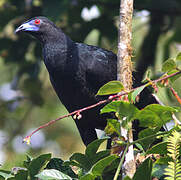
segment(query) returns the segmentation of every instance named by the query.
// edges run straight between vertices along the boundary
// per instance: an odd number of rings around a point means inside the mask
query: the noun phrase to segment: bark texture
[[[118,52],[118,56],[117,73],[118,71],[117,77],[119,81],[121,81],[125,88],[125,90],[130,90],[132,87],[132,64],[131,60],[132,52],[131,42],[132,38],[132,25],[133,5],[133,0],[121,0],[120,5],[120,24],[119,31]],[[127,175],[132,178],[134,174],[136,169],[135,160],[134,162],[133,146],[130,146],[125,159],[124,165],[122,169],[123,176]],[[123,136],[131,142],[133,140],[132,131],[129,132],[125,129],[121,128],[121,132]]]

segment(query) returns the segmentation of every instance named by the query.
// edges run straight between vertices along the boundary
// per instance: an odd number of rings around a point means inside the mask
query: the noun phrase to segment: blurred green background
[[[35,40],[29,36],[25,35],[18,36],[14,34],[15,28],[23,22],[32,17],[42,15],[48,17],[68,35],[75,41],[99,46],[113,51],[117,53],[117,34],[118,25],[120,0],[17,0],[0,0],[0,164],[2,164],[4,169],[20,165],[26,154],[34,155],[46,152],[52,152],[54,156],[66,159],[74,152],[80,152],[84,151],[84,146],[80,139],[76,126],[71,118],[66,118],[47,128],[33,135],[30,147],[22,143],[23,138],[27,135],[34,129],[49,121],[67,113],[67,111],[59,101],[49,81],[49,77],[42,60],[40,44]],[[181,51],[181,0],[136,0],[134,6],[135,10],[133,20],[133,60],[135,69],[139,74],[139,79],[143,78],[145,72],[149,67],[152,71],[152,76],[155,78],[161,75],[161,63],[169,57],[175,57],[178,52]],[[160,87],[158,95],[165,105],[178,105],[175,99],[170,92]],[[180,85],[181,80],[177,80],[174,86],[179,95],[181,93]]]

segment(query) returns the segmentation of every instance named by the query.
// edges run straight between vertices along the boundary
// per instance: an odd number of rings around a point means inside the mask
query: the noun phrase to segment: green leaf
[[[132,180],[129,176],[126,176],[126,178],[125,176],[123,180]]]
[[[61,179],[72,180],[72,178],[65,174],[57,170],[53,169],[48,169],[50,170],[44,170],[37,175],[35,177],[45,180],[59,180]]]
[[[91,168],[91,163],[89,161],[88,157],[85,155],[81,153],[75,153],[69,158],[71,162],[72,161],[75,161],[79,163],[81,167],[87,171]]]
[[[30,164],[33,159],[30,155],[27,154],[26,156],[27,160],[23,161],[24,168],[25,166],[28,170]]]
[[[77,176],[72,170],[72,169],[69,165],[68,163],[67,165],[63,163],[65,162],[59,158],[52,158],[49,162],[46,167],[46,169],[55,169],[60,171],[65,174],[69,175],[71,177],[76,178]]]
[[[105,150],[97,152],[94,156],[92,156],[91,160],[92,158],[92,163],[94,164],[101,159],[102,159],[110,155],[110,150]]]
[[[181,52],[177,55],[176,59],[177,61],[181,61]]]
[[[140,151],[144,152],[143,146],[139,143],[135,143],[136,148]]]
[[[120,135],[120,124],[118,120],[114,119],[107,119],[107,124],[104,131],[105,131],[107,135],[112,135],[114,133],[118,133],[116,134]]]
[[[162,71],[164,72],[168,72],[172,70],[176,69],[177,65],[176,67],[176,63],[173,59],[169,59],[165,61],[162,66]]]
[[[152,178],[151,179],[152,166],[152,162],[150,158],[147,158],[138,168],[136,171],[136,173],[134,175],[133,180],[139,180],[143,179],[143,174],[144,176],[144,180],[151,180]]]
[[[169,78],[169,81],[172,83],[177,80],[177,79],[181,77],[181,74],[178,74]],[[174,73],[178,72],[178,70],[173,70],[169,72],[166,74],[170,75]]]
[[[154,164],[167,165],[168,165],[168,162],[172,160],[172,158],[168,156],[163,156],[165,157],[161,157],[156,160]]]
[[[91,174],[87,174],[83,176],[79,179],[82,180],[95,180],[95,176],[94,176]]]
[[[133,118],[139,110],[132,104],[128,102],[120,101],[114,101],[110,103],[105,106],[101,109],[101,114],[103,113],[114,112],[118,113],[119,119],[121,120],[125,117],[126,117],[126,121],[124,122],[128,122],[132,120],[133,120]],[[127,125],[123,123],[122,126],[124,127]]]
[[[91,169],[90,172],[90,174],[93,174],[95,176],[102,176],[103,170],[109,165],[116,159],[119,157],[116,155],[111,155],[109,156],[104,158],[99,161],[95,164],[94,165]]]
[[[30,171],[30,175],[31,179],[35,179],[34,177],[46,164],[51,158],[51,154],[43,154],[41,155],[36,158],[35,158],[31,161],[29,166],[28,169]]]
[[[119,81],[111,81],[107,83],[101,87],[98,91],[96,95],[106,95],[115,94],[120,92],[124,90],[124,88],[121,82]]]
[[[81,168],[81,165],[78,163],[74,161],[65,161],[63,164],[63,165],[68,166],[75,166]]]
[[[46,169],[55,169],[61,171],[62,170],[62,166],[64,168],[64,166],[63,166],[62,165],[64,161],[62,159],[58,158],[52,158],[49,162],[46,167]]]
[[[172,120],[172,113],[174,112],[178,112],[178,108],[168,107],[170,106],[164,106],[157,104],[152,104],[145,107],[145,108],[141,110],[136,114],[134,118],[137,119],[139,119],[140,125],[142,127],[151,127],[149,128],[159,127],[163,126],[163,125],[171,120]]]
[[[115,173],[120,162],[120,158],[118,158],[112,162],[108,167],[106,167],[104,171],[105,175],[113,173],[115,174]]]
[[[136,97],[143,91],[146,86],[145,84],[144,86],[142,86],[138,88],[132,92],[132,100],[135,104]]]
[[[160,143],[159,143],[151,147],[146,153],[147,154],[155,154],[166,155],[167,153],[167,142],[162,142]]]
[[[14,177],[11,173],[11,171],[0,170],[0,176],[4,178],[6,180],[9,178]]]
[[[163,165],[155,164],[152,171],[152,176],[157,178],[160,179],[164,179],[164,176],[163,178],[165,170],[165,169],[167,166],[168,165]]]
[[[159,130],[161,128],[155,128],[153,129],[147,128],[139,132],[139,139],[142,138],[144,138],[151,135],[156,134]],[[140,143],[144,149],[144,151],[146,151],[150,145],[154,142],[155,138],[148,138],[142,141],[140,141]]]
[[[85,155],[91,158],[91,157],[95,155],[98,149],[103,142],[109,138],[105,138],[103,139],[98,139],[90,143],[87,147],[85,151]]]
[[[155,113],[150,110],[143,109],[145,110],[141,110],[141,112],[140,112],[136,115],[136,119],[139,119],[140,125],[142,127],[159,127],[157,126],[161,127],[162,125],[161,121],[160,123],[160,118],[158,117],[157,116]]]
[[[119,112],[121,102],[120,104],[120,101],[113,101],[111,102],[102,108],[100,112],[101,114],[105,113],[114,112]]]
[[[28,170],[23,170],[22,169],[18,170],[18,171],[15,175],[15,179],[18,180],[26,180],[28,177]]]

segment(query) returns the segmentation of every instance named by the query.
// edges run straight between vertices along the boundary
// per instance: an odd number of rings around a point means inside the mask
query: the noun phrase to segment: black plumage
[[[97,47],[75,42],[63,33],[61,29],[57,27],[50,21],[44,17],[36,17],[24,23],[16,29],[16,33],[22,32],[26,32],[32,35],[40,41],[42,45],[43,51],[43,59],[49,73],[51,82],[60,100],[65,106],[69,112],[71,112],[88,106],[96,103],[104,97],[96,97],[95,95],[100,87],[109,81],[117,79],[117,56],[113,52]],[[89,143],[97,138],[95,128],[100,129],[104,129],[106,124],[106,120],[107,115],[100,115],[99,113],[101,106],[92,109],[87,111],[82,112],[82,118],[75,121],[78,128],[83,141],[85,145],[89,144]],[[147,91],[143,92],[140,101],[140,103],[136,105],[140,108],[142,108],[146,105],[155,102],[154,98],[150,96],[152,95]]]

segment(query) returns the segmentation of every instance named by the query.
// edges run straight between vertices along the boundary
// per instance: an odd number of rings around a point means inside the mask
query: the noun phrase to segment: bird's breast
[[[48,73],[52,73],[56,71],[63,72],[66,66],[66,61],[65,63],[66,57],[66,53],[65,51],[57,52],[54,50],[46,50],[48,49],[44,50],[43,55],[44,62],[48,71],[50,72]]]

